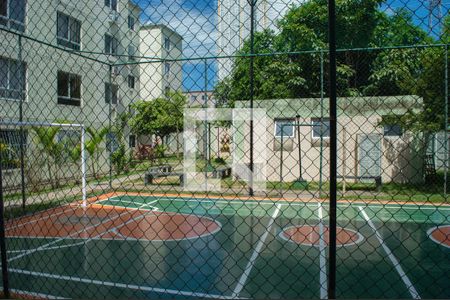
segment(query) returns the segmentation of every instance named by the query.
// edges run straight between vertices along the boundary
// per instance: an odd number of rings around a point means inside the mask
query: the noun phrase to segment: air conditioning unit
[[[109,14],[109,21],[112,23],[117,22],[119,18],[119,14],[118,12],[113,10],[113,12],[112,10]]]

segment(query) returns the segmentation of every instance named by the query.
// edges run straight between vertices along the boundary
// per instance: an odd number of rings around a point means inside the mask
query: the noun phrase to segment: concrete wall
[[[422,180],[422,171],[423,159],[421,149],[422,136],[406,132],[401,137],[389,137],[383,135],[383,127],[379,125],[383,115],[405,113],[407,108],[418,109],[422,106],[422,99],[414,96],[404,97],[378,97],[340,98],[338,122],[338,175],[357,176],[361,174],[359,146],[363,135],[378,135],[381,139],[381,174],[383,182],[417,182]],[[306,180],[318,181],[320,177],[320,169],[325,180],[329,178],[329,138],[324,138],[321,145],[320,138],[312,137],[312,126],[300,126],[300,143],[297,128],[293,137],[283,139],[283,155],[281,159],[281,139],[274,136],[275,124],[275,119],[294,118],[300,114],[300,123],[311,124],[313,119],[320,117],[320,99],[283,99],[281,100],[261,100],[255,101],[255,108],[266,108],[269,121],[266,129],[268,150],[267,159],[266,180],[290,182],[300,177],[299,160],[299,146],[301,150],[302,177]],[[233,142],[239,145],[241,161],[245,163],[249,163],[249,128],[236,131]],[[323,115],[328,116],[327,99],[324,99]],[[248,103],[240,100],[236,107],[246,107]],[[255,138],[260,134],[255,131]]]

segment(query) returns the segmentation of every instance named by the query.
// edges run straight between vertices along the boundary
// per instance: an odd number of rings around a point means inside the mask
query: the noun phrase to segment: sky
[[[183,37],[183,57],[192,59],[197,58],[201,58],[216,55],[216,40],[217,32],[216,28],[217,18],[217,0],[134,0],[143,10],[141,17],[141,23],[150,23],[163,24],[173,29]],[[212,90],[216,80],[216,69],[215,62],[211,60],[206,61],[206,73],[205,71],[205,60],[190,60],[183,63],[183,91],[192,91],[205,90],[205,85],[207,90]]]
[[[206,60],[206,73],[205,70],[205,60],[194,59],[217,55],[217,46],[216,42],[217,38],[217,0],[133,0],[139,5],[143,11],[141,17],[141,23],[150,23],[163,24],[168,26],[183,36],[183,57],[191,59],[183,63],[183,91],[192,91],[205,90],[205,85],[207,90],[212,90],[217,80],[216,77],[217,69],[215,60]],[[414,22],[426,30],[429,30],[429,17],[428,0],[386,0],[381,9],[390,15],[400,8],[405,8],[413,12]],[[450,0],[441,0],[443,8],[442,12],[443,16],[447,13],[450,6]],[[437,15],[437,9],[432,20],[433,27],[436,31]]]

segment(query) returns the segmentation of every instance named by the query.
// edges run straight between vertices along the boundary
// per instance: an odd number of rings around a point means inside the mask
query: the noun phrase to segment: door
[[[363,134],[359,136],[359,149],[358,153],[359,157],[359,176],[368,176],[370,177],[381,176],[381,135],[377,134],[371,134],[367,135]]]

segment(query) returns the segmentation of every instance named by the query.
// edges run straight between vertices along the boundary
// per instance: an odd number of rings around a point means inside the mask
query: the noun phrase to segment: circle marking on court
[[[295,226],[291,226],[284,228],[279,234],[280,238],[286,241],[300,245],[318,247],[321,241],[326,245],[328,245],[329,235],[329,230],[328,226],[324,225],[320,229],[319,225],[297,225]],[[337,245],[338,247],[355,245],[363,241],[364,237],[358,232],[354,230],[346,228],[337,227]],[[325,233],[323,233],[322,237],[319,235],[321,229]]]
[[[434,242],[438,244],[447,248],[450,248],[450,225],[440,225],[442,226],[438,226],[430,228],[427,232],[428,237]]]

